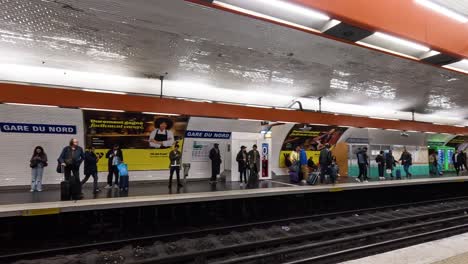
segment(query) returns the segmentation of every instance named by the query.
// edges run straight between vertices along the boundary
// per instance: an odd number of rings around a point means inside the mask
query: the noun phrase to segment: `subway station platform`
[[[247,188],[236,182],[221,182],[215,185],[211,185],[204,181],[194,182],[189,182],[178,191],[174,187],[171,192],[165,184],[136,184],[132,186],[128,193],[121,193],[116,189],[104,190],[95,197],[87,187],[84,191],[85,199],[77,201],[59,201],[59,190],[49,190],[39,193],[4,191],[0,193],[0,217],[27,216],[53,214],[80,211],[100,210],[122,208],[203,202],[249,198],[289,195],[296,195],[312,193],[328,193],[383,188],[394,188],[398,187],[452,183],[461,183],[468,182],[468,176],[456,176],[452,177],[440,177],[396,180],[374,181],[367,183],[354,183],[354,178],[342,177],[338,184],[332,185],[328,184],[311,186],[307,185],[300,186],[287,183],[284,179],[278,179],[261,181],[256,188]]]

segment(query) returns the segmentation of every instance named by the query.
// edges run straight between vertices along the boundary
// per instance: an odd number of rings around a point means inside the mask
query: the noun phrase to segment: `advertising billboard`
[[[184,136],[188,121],[188,117],[180,116],[169,116],[123,112],[84,111],[85,135],[86,146],[95,146],[96,152],[104,154],[115,145],[119,145],[123,152],[124,158],[124,162],[128,164],[129,170],[169,170],[169,153],[177,143],[182,150]],[[100,172],[107,170],[107,159],[103,158],[98,164]]]

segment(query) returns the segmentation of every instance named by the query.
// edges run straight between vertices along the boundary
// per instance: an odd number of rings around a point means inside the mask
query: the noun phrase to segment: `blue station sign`
[[[68,125],[35,124],[21,123],[0,123],[0,131],[4,133],[23,133],[46,134],[77,134],[77,130],[76,126]]]

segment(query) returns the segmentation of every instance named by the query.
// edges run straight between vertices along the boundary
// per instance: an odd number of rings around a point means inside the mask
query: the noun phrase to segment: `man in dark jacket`
[[[321,151],[319,156],[320,174],[320,182],[322,185],[325,181],[325,175],[328,174],[328,171],[332,163],[332,154],[330,150],[330,145],[327,143],[323,149]]]
[[[407,178],[411,178],[412,174],[409,171],[410,167],[412,164],[412,157],[410,153],[404,147],[404,151],[403,151],[399,160],[403,166]]]
[[[108,189],[112,188],[112,180],[113,176],[115,177],[114,188],[117,189],[120,187],[118,186],[119,180],[119,174],[117,165],[118,166],[124,160],[123,158],[123,154],[118,144],[115,144],[112,149],[111,149],[106,153],[106,157],[108,160],[108,169],[109,173],[108,174],[107,181],[108,185],[104,188]]]
[[[236,160],[238,164],[238,170],[240,174],[240,178],[241,186],[243,185],[243,180],[246,185],[247,183],[247,174],[248,158],[248,154],[245,146],[241,146],[241,150],[238,153],[236,157]]]
[[[172,186],[172,181],[174,172],[176,172],[177,182],[178,189],[184,186],[180,183],[180,174],[181,158],[182,154],[179,150],[179,145],[176,144],[174,147],[174,150],[171,151],[169,155],[170,163],[170,174],[169,183],[168,187],[171,188]]]
[[[394,157],[393,156],[392,150],[389,150],[387,154],[385,156],[385,165],[386,169],[390,175],[391,179],[393,179],[393,169],[396,165],[396,161]]]
[[[385,159],[384,158],[384,151],[380,151],[379,156],[378,154],[375,160],[378,166],[379,179],[382,180],[384,180],[385,179],[384,174]]]
[[[452,161],[458,177],[461,168],[463,165],[463,155],[458,149],[452,156]]]
[[[81,191],[81,185],[79,173],[79,169],[81,165],[85,158],[83,149],[79,145],[77,138],[73,138],[69,143],[69,145],[62,150],[61,154],[58,159],[59,163],[61,164],[64,169],[64,174],[65,180],[70,183],[70,193],[73,199],[77,200],[82,198]]]
[[[357,152],[357,160],[359,168],[359,175],[356,179],[356,181],[360,182],[365,181],[363,182],[368,182],[368,178],[367,174],[368,168],[369,163],[368,162],[367,147],[364,147]]]
[[[93,189],[94,193],[97,193],[101,191],[98,187],[98,173],[97,164],[99,160],[100,157],[96,156],[95,149],[92,145],[91,147],[88,147],[85,153],[84,164],[84,170],[85,178],[81,181],[81,185],[83,185],[87,182],[91,175],[93,178]]]
[[[210,183],[216,183],[217,181],[217,175],[220,174],[220,166],[222,162],[218,143],[215,143],[213,148],[210,150],[209,157],[211,161],[211,176]]]
[[[250,170],[249,177],[249,186],[251,187],[257,183],[259,175],[258,174],[260,171],[260,154],[258,150],[257,149],[257,145],[253,145],[252,150],[248,152],[248,165]]]

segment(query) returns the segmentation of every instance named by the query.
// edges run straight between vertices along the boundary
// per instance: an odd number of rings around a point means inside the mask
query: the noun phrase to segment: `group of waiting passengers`
[[[97,164],[103,155],[95,152],[95,148],[91,146],[84,150],[80,147],[77,139],[73,137],[68,146],[64,147],[58,159],[58,163],[57,172],[64,173],[64,180],[68,182],[71,186],[73,199],[80,199],[84,196],[81,191],[81,186],[87,182],[93,176],[93,190],[95,194],[101,191],[98,186],[98,171]],[[118,144],[116,144],[104,155],[108,160],[108,173],[106,189],[110,189],[114,188],[123,191],[128,191],[128,174],[123,176],[120,168],[124,160],[123,153]],[[29,164],[32,170],[31,192],[42,192],[42,184],[43,170],[48,164],[47,156],[44,150],[41,146],[36,146]],[[171,188],[173,174],[177,173],[177,178],[178,188],[182,187],[180,180],[181,153],[177,144],[175,144],[174,149],[169,153],[170,171],[170,175],[169,188]],[[80,181],[79,169],[84,161],[84,179]]]
[[[326,144],[324,148],[320,151],[319,160],[319,165],[317,166],[311,157],[307,158],[306,152],[303,146],[297,146],[286,158],[285,163],[289,170],[290,178],[291,182],[296,183],[301,182],[306,182],[310,184],[315,184],[314,175],[319,174],[321,185],[328,179],[330,183],[334,184],[339,176],[339,167],[336,160],[336,157],[332,155],[329,144]],[[396,160],[391,149],[386,152],[382,151],[377,155],[375,159],[378,169],[379,180],[384,180],[388,177],[394,180],[394,174],[396,179],[402,179],[401,169],[396,166],[401,163],[407,179],[411,179],[412,175],[410,169],[413,163],[412,155],[404,148],[399,160]],[[362,182],[368,182],[369,157],[367,153],[368,149],[367,147],[357,149],[356,158],[359,170],[359,174],[355,181]],[[463,166],[466,166],[466,155],[462,152],[458,151],[452,157],[453,163],[458,175]],[[430,170],[431,174],[442,175],[438,167],[437,155],[434,152],[430,157]]]

